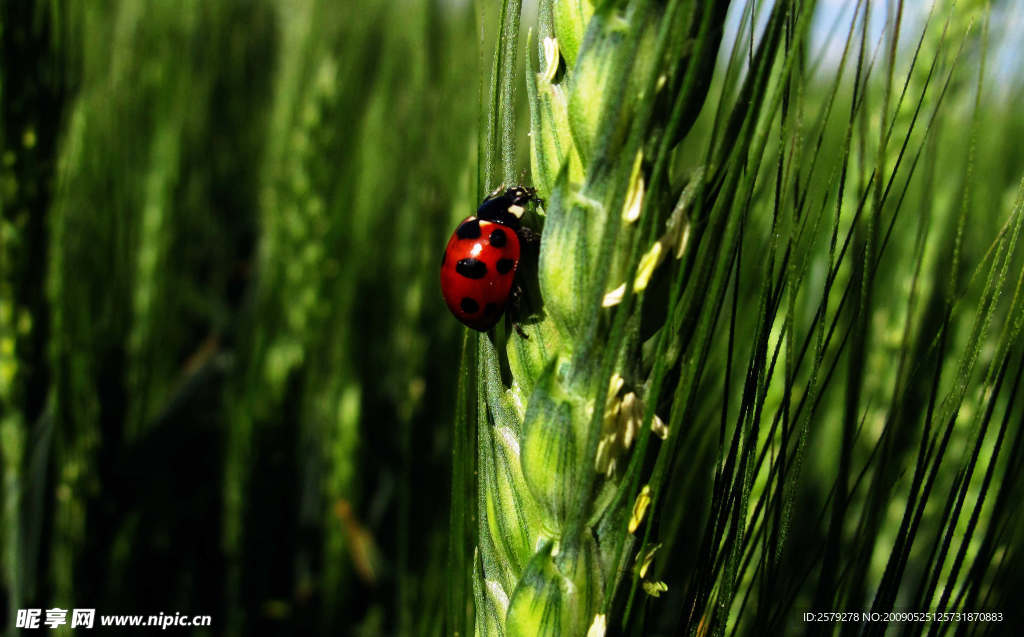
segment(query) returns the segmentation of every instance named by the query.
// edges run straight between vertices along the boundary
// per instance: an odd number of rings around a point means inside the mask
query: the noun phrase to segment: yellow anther
[[[625,282],[605,295],[602,303],[603,307],[613,307],[621,302],[625,291]]]
[[[645,184],[641,170],[642,161],[643,155],[642,151],[638,151],[633,164],[630,179],[629,186],[623,211],[623,220],[627,223],[633,223],[639,218],[642,207],[645,191]]]
[[[546,66],[542,76],[545,81],[549,83],[552,82],[557,72],[560,60],[560,54],[557,40],[553,37],[548,37],[543,39],[543,46]]]
[[[653,433],[663,440],[667,439],[669,432],[669,428],[660,417],[655,414],[651,424],[651,429]]]
[[[594,619],[587,633],[586,637],[604,637],[607,629],[606,614],[596,614]]]
[[[642,522],[651,501],[650,495],[651,491],[649,485],[645,485],[637,497],[633,507],[632,514],[628,527],[629,533],[634,533]]]
[[[644,578],[653,560],[655,553],[660,549],[662,545],[661,543],[657,543],[649,548],[648,550],[644,555],[638,572],[641,578]]]
[[[662,242],[658,241],[652,247],[641,259],[636,279],[634,285],[634,292],[641,292],[646,288],[654,271],[661,262],[664,254]]]

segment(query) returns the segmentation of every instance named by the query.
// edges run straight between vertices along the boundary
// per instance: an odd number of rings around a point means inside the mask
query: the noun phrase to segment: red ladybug
[[[520,220],[529,202],[537,200],[533,189],[517,186],[507,189],[499,188],[481,203],[475,216],[470,216],[461,222],[449,240],[441,262],[441,289],[449,309],[463,324],[480,331],[486,331],[495,325],[502,315],[516,284],[515,279],[521,255],[521,243],[529,231],[521,226]]]

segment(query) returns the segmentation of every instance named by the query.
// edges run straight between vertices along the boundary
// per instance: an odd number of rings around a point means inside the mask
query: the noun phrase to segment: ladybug
[[[532,188],[515,186],[507,189],[501,186],[480,204],[475,216],[469,216],[460,223],[449,240],[442,258],[440,276],[442,294],[451,312],[468,327],[481,331],[487,331],[497,323],[510,299],[518,289],[516,278],[523,243],[535,240],[535,235],[520,222],[529,202],[539,202]]]

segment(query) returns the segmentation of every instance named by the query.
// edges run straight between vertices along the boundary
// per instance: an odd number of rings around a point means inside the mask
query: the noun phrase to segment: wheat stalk
[[[682,186],[667,183],[667,153],[691,126],[708,87],[725,11],[710,4],[636,2],[598,7],[588,0],[541,2],[535,39],[531,32],[527,79],[531,120],[530,158],[534,185],[543,199],[543,233],[536,270],[524,264],[527,298],[522,316],[526,338],[510,333],[504,352],[510,374],[503,380],[499,350],[490,336],[480,337],[478,358],[481,402],[478,421],[479,517],[476,588],[478,634],[555,635],[603,634],[610,602],[631,558],[628,547],[650,501],[649,491],[632,487],[625,478],[632,447],[651,430],[664,438],[668,429],[645,400],[651,369],[641,361],[641,307],[653,273],[665,259],[682,256],[689,226]],[[650,581],[649,591],[656,595],[662,585]]]

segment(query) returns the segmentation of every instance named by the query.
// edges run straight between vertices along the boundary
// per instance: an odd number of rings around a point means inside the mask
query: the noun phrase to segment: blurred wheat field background
[[[13,635],[19,608],[96,608],[98,613],[209,613],[214,625],[195,634],[510,635],[1015,634],[1022,623],[1024,402],[1018,395],[1024,370],[1024,266],[1019,236],[1024,222],[1024,73],[1015,36],[1022,12],[1010,2],[683,2],[675,0],[494,2],[274,0],[7,2],[0,7],[0,434],[3,631]],[[503,324],[486,336],[464,329],[445,309],[436,280],[441,251],[454,227],[495,187],[516,182],[535,185],[544,201],[530,223],[543,231],[539,257],[528,263],[522,338]],[[804,622],[806,611],[998,611],[1002,621]]]

